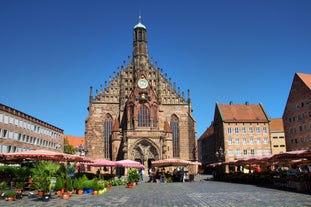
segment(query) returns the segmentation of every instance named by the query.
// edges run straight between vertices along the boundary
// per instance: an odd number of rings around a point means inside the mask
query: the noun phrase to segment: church
[[[140,17],[138,24],[134,26],[133,33],[133,43],[132,60],[129,56],[127,63],[123,61],[123,64],[111,79],[93,93],[92,87],[90,87],[88,114],[85,124],[85,137],[87,156],[93,159],[97,159],[101,158],[115,161],[125,159],[135,160],[140,162],[147,168],[151,168],[151,161],[169,158],[175,158],[194,161],[197,157],[196,122],[192,114],[190,94],[190,90],[188,89],[186,98],[184,92],[180,92],[180,87],[176,89],[176,85],[158,66],[149,59],[148,50],[147,31],[146,26],[141,23]]]

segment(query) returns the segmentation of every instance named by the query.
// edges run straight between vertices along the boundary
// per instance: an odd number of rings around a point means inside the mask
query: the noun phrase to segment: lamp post
[[[220,162],[221,161],[225,161],[225,155],[224,151],[222,147],[220,147],[216,152],[215,154],[218,161]]]

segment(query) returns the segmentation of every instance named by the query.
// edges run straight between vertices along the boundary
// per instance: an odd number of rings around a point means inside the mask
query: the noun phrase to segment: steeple
[[[148,61],[148,56],[147,41],[146,28],[141,22],[141,16],[139,16],[139,20],[138,24],[134,26],[133,41],[133,62],[135,66],[139,69],[144,69],[143,67],[147,65]]]

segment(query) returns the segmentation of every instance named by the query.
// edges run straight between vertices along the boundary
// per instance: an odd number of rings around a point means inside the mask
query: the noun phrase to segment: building
[[[66,134],[65,139],[67,139],[69,145],[72,145],[76,150],[75,149],[75,154],[81,156],[86,156],[87,153],[85,147],[85,137],[81,137],[69,135],[67,135]]]
[[[133,28],[133,44],[132,61],[129,57],[127,64],[123,61],[123,65],[108,82],[103,89],[96,90],[96,94],[94,96],[91,86],[89,98],[88,116],[86,120],[86,149],[88,152],[88,156],[95,159],[102,158],[113,160],[129,159],[139,161],[149,168],[152,160],[168,158],[178,158],[186,160],[197,160],[196,137],[196,123],[192,113],[190,94],[188,89],[187,98],[180,91],[180,87],[176,88],[176,84],[158,67],[156,62],[151,62],[149,58],[147,40],[147,28],[140,22]]]
[[[277,154],[281,153],[286,152],[286,146],[284,129],[283,120],[282,118],[271,118],[270,121],[270,129],[271,147],[271,153],[273,154]]]
[[[200,152],[203,153],[199,157],[201,158],[203,163],[213,163],[221,161],[231,161],[251,157],[267,155],[271,154],[269,124],[269,119],[264,109],[262,104],[250,104],[247,102],[244,104],[234,104],[231,102],[228,104],[222,104],[216,103],[214,119],[210,127],[203,134],[199,139]]]
[[[64,134],[63,130],[50,124],[8,106],[0,104],[0,152],[3,153],[19,152],[24,151],[41,149],[60,152],[63,152]]]
[[[311,149],[311,103],[311,74],[295,73],[289,94],[283,115],[284,126],[286,145],[287,152],[288,151],[307,149]]]

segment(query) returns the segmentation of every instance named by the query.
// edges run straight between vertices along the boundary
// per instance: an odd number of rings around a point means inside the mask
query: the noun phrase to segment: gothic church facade
[[[123,65],[108,82],[102,90],[102,86],[93,96],[93,91],[92,86],[90,89],[88,113],[86,120],[86,130],[85,132],[87,156],[96,159],[100,158],[112,160],[116,160],[129,159],[138,161],[142,163],[147,167],[151,167],[151,161],[156,160],[170,158],[177,158],[187,160],[197,160],[196,135],[196,123],[192,113],[190,94],[188,89],[187,98],[181,93],[179,87],[176,91],[176,85],[158,68],[157,63],[152,63],[149,59],[148,55],[147,32],[146,27],[140,22],[135,26],[133,32],[133,45],[132,60],[129,59],[127,65],[124,61]]]

